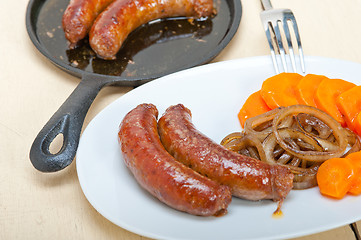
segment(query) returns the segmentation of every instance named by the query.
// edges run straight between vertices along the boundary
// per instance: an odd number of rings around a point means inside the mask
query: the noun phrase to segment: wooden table
[[[28,0],[18,0],[16,1],[1,1],[0,6],[0,54],[1,58],[0,75],[2,86],[0,90],[0,163],[0,239],[147,239],[116,226],[99,214],[89,203],[82,192],[77,177],[76,168],[74,163],[64,170],[56,173],[44,174],[34,169],[29,160],[29,149],[38,132],[79,83],[79,79],[71,76],[56,67],[40,54],[30,41],[25,28],[25,14]],[[305,54],[343,59],[361,63],[361,1],[357,0],[340,1],[336,0],[272,0],[275,8],[289,8],[294,11],[300,30]],[[228,46],[214,61],[219,61],[264,55],[269,55],[269,47],[259,17],[262,5],[256,0],[242,0],[243,14],[238,32]],[[98,112],[113,101],[132,89],[128,87],[107,87],[97,96],[85,120],[84,128]],[[355,239],[355,236],[348,225],[339,228],[297,239],[321,240]]]

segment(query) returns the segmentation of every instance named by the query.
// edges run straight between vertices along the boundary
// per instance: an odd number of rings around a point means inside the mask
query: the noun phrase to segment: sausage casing
[[[158,112],[155,106],[151,104],[141,104],[127,114],[121,122],[118,137],[125,163],[141,186],[162,202],[176,209],[195,215],[207,216],[212,215],[222,215],[226,213],[227,207],[231,201],[231,193],[229,187],[221,185],[197,173],[176,160],[166,151],[161,143],[157,130],[157,120]]]
[[[65,34],[66,39],[71,43],[70,47],[74,47],[77,43],[87,35],[95,19],[99,14],[102,11],[114,0],[71,0],[63,14],[62,23]]]
[[[191,121],[191,111],[181,104],[169,107],[158,122],[158,130],[163,144],[168,151],[179,161],[190,167],[196,171],[220,183],[231,187],[232,194],[237,197],[250,200],[271,199],[282,202],[292,188],[293,184],[293,174],[286,167],[268,164],[257,160],[228,150],[219,144],[216,143],[197,130]]]
[[[99,57],[106,59],[114,59],[116,54],[129,34],[138,27],[152,20],[161,18],[185,16],[186,17],[195,17],[197,18],[209,16],[213,13],[213,0],[116,0],[100,14],[94,23],[89,34],[90,44]]]

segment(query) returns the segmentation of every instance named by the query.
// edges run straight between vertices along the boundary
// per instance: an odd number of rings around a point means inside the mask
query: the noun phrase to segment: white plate
[[[152,103],[157,106],[161,115],[169,105],[182,103],[192,111],[194,124],[200,130],[218,143],[227,134],[241,129],[236,116],[243,103],[249,94],[260,89],[262,81],[274,74],[269,56],[264,56],[209,64],[169,75],[136,88],[112,103],[93,119],[82,135],[77,153],[77,168],[79,180],[85,196],[98,212],[115,224],[134,233],[153,238],[161,239],[276,239],[296,237],[335,228],[361,219],[361,197],[348,196],[339,201],[321,196],[317,187],[307,190],[291,191],[284,203],[282,210],[285,215],[281,218],[275,218],[271,216],[276,207],[276,203],[269,201],[253,202],[234,198],[228,209],[228,214],[222,217],[199,217],[176,211],[156,200],[141,188],[123,163],[117,140],[118,126],[125,114],[140,103]],[[316,57],[306,57],[306,64],[308,73],[323,74],[332,78],[341,78],[360,85],[361,65],[340,60]]]

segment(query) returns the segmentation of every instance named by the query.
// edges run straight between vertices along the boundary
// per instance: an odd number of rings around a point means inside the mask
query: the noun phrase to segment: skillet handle
[[[74,159],[78,145],[83,122],[90,106],[101,89],[107,84],[103,81],[87,75],[84,75],[81,81],[72,93],[42,129],[34,140],[30,150],[30,158],[31,162],[36,169],[42,172],[55,172],[63,169],[69,165]],[[63,134],[63,145],[58,153],[51,153],[49,149],[50,145],[59,134]]]

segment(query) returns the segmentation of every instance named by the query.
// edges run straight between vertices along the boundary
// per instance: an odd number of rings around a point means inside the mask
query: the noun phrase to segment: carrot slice
[[[352,130],[354,130],[353,122],[361,110],[361,86],[356,86],[340,94],[336,99],[336,103],[339,110],[344,117],[346,123],[348,127]]]
[[[336,102],[336,98],[342,93],[356,86],[356,85],[350,82],[340,79],[324,79],[319,85],[316,92],[315,99],[316,104],[318,108],[326,112],[338,121],[341,125],[345,127],[346,125],[345,121],[341,113],[337,107]]]
[[[257,91],[249,96],[240,110],[238,114],[238,118],[240,123],[243,128],[244,124],[247,119],[255,116],[260,115],[270,110],[271,110],[267,105],[263,99],[260,93],[260,91]]]
[[[313,74],[307,74],[306,76],[301,79],[297,85],[297,92],[298,90],[297,98],[299,103],[302,104],[317,107],[316,103],[314,99],[317,88],[322,81],[323,80],[327,78],[326,76]]]
[[[261,91],[261,95],[264,100],[269,108],[273,109],[282,106],[286,107],[292,105],[299,104],[296,96],[297,92],[296,87],[299,82],[303,76],[299,74],[295,73],[281,73],[265,80],[262,85]]]
[[[350,188],[352,181],[353,171],[353,167],[349,161],[345,160],[345,158],[332,158],[322,163],[318,170],[316,178],[321,194],[332,197],[338,199],[343,198]]]
[[[361,193],[361,177],[359,176],[358,176],[354,178],[352,182],[351,186],[348,192],[349,193],[353,195],[360,195]]]
[[[353,122],[354,131],[360,136],[361,136],[361,114],[359,113],[356,117]]]
[[[348,155],[346,157],[352,165],[354,169],[354,175],[350,188],[348,192],[354,195],[360,195],[361,193],[361,151],[357,151],[359,152],[355,152]]]

